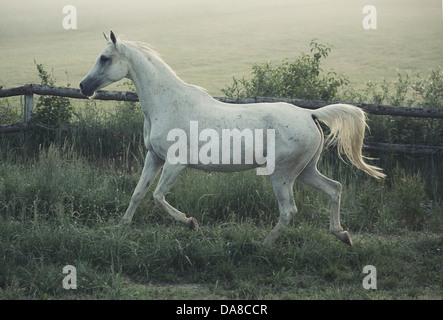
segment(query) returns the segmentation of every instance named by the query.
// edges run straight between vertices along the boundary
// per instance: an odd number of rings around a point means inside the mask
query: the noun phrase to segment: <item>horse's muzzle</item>
[[[84,96],[89,97],[93,96],[95,94],[95,90],[92,86],[88,86],[85,82],[85,80],[84,80],[79,84],[80,90],[80,91]]]
[[[92,98],[95,94],[97,90],[101,88],[101,83],[94,77],[90,77],[88,74],[80,83],[79,85],[80,91],[83,95],[89,98]]]

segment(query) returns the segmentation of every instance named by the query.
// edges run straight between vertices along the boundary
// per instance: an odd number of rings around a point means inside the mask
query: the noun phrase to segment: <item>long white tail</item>
[[[330,143],[336,141],[339,154],[345,154],[351,163],[358,168],[364,171],[370,175],[378,179],[386,177],[385,173],[382,173],[380,168],[365,163],[362,154],[363,141],[366,127],[367,127],[366,118],[364,111],[357,107],[345,104],[332,104],[316,110],[311,113],[330,128],[330,133],[327,138],[329,139]]]

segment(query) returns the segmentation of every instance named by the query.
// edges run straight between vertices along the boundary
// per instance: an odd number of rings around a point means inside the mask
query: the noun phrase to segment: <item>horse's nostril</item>
[[[83,83],[79,83],[81,84],[79,86],[82,91],[84,88]]]

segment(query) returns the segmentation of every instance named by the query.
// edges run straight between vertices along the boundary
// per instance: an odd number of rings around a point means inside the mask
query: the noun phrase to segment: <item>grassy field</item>
[[[342,223],[353,235],[354,247],[345,246],[328,232],[328,201],[326,197],[307,187],[297,185],[295,191],[298,214],[272,248],[261,245],[263,240],[277,220],[277,206],[269,180],[250,171],[233,174],[210,174],[188,170],[168,194],[168,202],[199,220],[201,230],[194,232],[175,222],[153,204],[152,190],[138,209],[131,227],[120,226],[119,221],[126,207],[139,176],[141,167],[135,163],[132,169],[113,163],[92,164],[65,145],[41,150],[38,157],[25,160],[0,162],[0,256],[0,297],[4,299],[317,299],[443,299],[441,263],[443,246],[441,204],[426,193],[427,184],[419,174],[411,174],[399,168],[390,174],[391,178],[382,184],[343,164],[336,166],[337,156],[328,152],[321,166],[321,171],[340,180],[344,186],[342,202]],[[367,264],[377,267],[377,290],[363,289],[363,269]],[[65,265],[74,265],[77,271],[77,289],[65,290],[61,284],[65,276],[62,272]]]
[[[354,82],[377,81],[396,78],[397,70],[427,73],[430,69],[442,64],[443,35],[441,1],[435,0],[418,1],[410,0],[371,1],[377,9],[377,30],[365,30],[362,25],[363,16],[362,9],[367,3],[362,0],[317,1],[299,0],[279,0],[205,1],[201,0],[179,1],[174,0],[141,2],[137,1],[118,2],[99,0],[92,2],[77,2],[78,30],[64,30],[62,24],[64,16],[62,12],[63,4],[55,0],[46,0],[35,2],[21,0],[7,3],[5,10],[0,11],[0,39],[2,43],[0,65],[0,86],[11,87],[37,81],[33,59],[53,69],[61,86],[68,82],[75,88],[92,66],[105,44],[101,33],[110,29],[127,39],[151,43],[184,81],[204,87],[213,95],[221,95],[220,90],[230,83],[233,75],[248,77],[252,63],[270,61],[279,62],[284,58],[291,58],[309,50],[309,43],[314,37],[332,45],[333,50],[324,67],[347,75]]]

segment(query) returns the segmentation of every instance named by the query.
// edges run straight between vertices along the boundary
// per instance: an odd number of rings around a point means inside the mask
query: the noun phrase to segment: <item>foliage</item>
[[[404,73],[398,72],[396,81],[389,81],[385,79],[379,82],[368,81],[363,89],[356,88],[351,86],[339,93],[340,100],[348,102],[386,105],[408,107],[436,108],[443,109],[443,72],[438,66],[427,75]],[[370,116],[370,123],[371,131],[368,139],[388,143],[410,144],[443,146],[443,122],[439,119],[429,119],[386,116]]]
[[[0,99],[0,125],[5,125],[20,122],[21,118],[21,116],[17,110],[13,106],[8,98],[4,98]]]
[[[299,213],[285,230],[273,248],[264,247],[261,242],[276,220],[276,209],[269,180],[248,171],[226,176],[188,171],[167,196],[170,203],[197,218],[201,223],[201,231],[194,232],[177,223],[155,206],[150,195],[140,205],[132,225],[126,228],[118,223],[127,205],[140,173],[123,174],[116,168],[103,169],[89,164],[66,145],[62,147],[53,145],[25,164],[0,162],[0,268],[0,298],[19,299],[132,299],[189,298],[188,294],[195,298],[266,299],[441,299],[442,293],[439,285],[443,279],[440,268],[442,240],[441,229],[429,230],[429,225],[435,228],[439,209],[426,208],[426,219],[420,222],[424,232],[411,231],[410,225],[392,224],[392,216],[401,217],[393,211],[426,207],[421,178],[398,169],[397,187],[380,189],[379,183],[369,179],[363,184],[348,185],[343,196],[343,224],[349,227],[354,239],[354,247],[345,246],[328,232],[328,199],[316,196],[312,189],[298,185],[295,193],[303,195]],[[362,288],[363,267],[368,264],[376,266],[378,277],[377,290],[368,291]],[[76,266],[78,279],[76,290],[64,290],[62,268],[68,264]],[[376,200],[378,204],[377,217],[369,219],[358,205],[363,197]],[[247,189],[237,201],[235,196],[240,184]],[[413,190],[417,195],[409,195],[409,184],[416,184]],[[191,289],[177,290],[193,284]],[[257,201],[257,192],[262,197]]]
[[[280,64],[275,66],[270,62],[262,64],[254,64],[252,67],[252,78],[248,80],[244,78],[240,79],[233,77],[233,85],[221,90],[226,96],[240,98],[256,96],[279,97],[319,100],[325,100],[327,101],[335,99],[339,88],[343,87],[349,83],[348,79],[344,76],[340,75],[333,71],[323,72],[321,65],[322,60],[328,56],[331,50],[329,45],[317,42],[317,39],[313,39],[310,44],[310,54],[305,53],[294,60],[284,59]]]
[[[413,74],[409,72],[402,73],[398,70],[397,75],[397,80],[393,81],[383,80],[378,82],[368,81],[363,89],[356,86],[351,86],[340,92],[341,99],[345,101],[351,101],[357,103],[368,103],[386,105],[409,107],[436,108],[443,108],[443,70],[438,66],[434,69],[432,69],[428,75],[423,75],[419,73]]]
[[[425,184],[419,172],[411,175],[407,174],[404,169],[397,166],[393,180],[390,203],[392,212],[396,213],[397,219],[401,219],[401,224],[414,230],[422,230],[428,218],[429,218],[428,213],[431,207],[431,201],[427,200],[427,196],[425,190]]]
[[[57,126],[69,124],[72,118],[73,112],[73,108],[68,98],[53,96],[40,96],[34,110],[33,118],[35,122],[45,125],[53,125]],[[35,62],[42,85],[55,86],[55,80],[54,76],[45,70],[42,64]]]

